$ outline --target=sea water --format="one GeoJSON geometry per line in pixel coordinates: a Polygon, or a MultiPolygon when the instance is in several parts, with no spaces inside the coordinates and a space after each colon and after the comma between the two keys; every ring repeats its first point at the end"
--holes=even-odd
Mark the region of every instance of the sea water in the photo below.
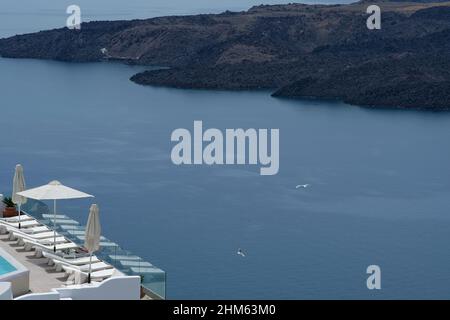
{"type": "MultiPolygon", "coordinates": [[[[450,281],[450,218],[449,214],[450,202],[450,113],[441,113],[366,109],[337,102],[306,100],[288,100],[272,98],[269,91],[253,92],[199,91],[138,86],[129,81],[129,77],[146,68],[112,63],[75,64],[47,61],[0,59],[0,190],[10,190],[15,163],[22,163],[28,187],[38,186],[54,179],[97,196],[93,201],[99,204],[103,234],[166,271],[168,298],[448,298],[450,281]],[[195,120],[201,120],[208,128],[278,128],[280,133],[280,159],[278,175],[262,176],[254,166],[175,166],[169,157],[173,146],[170,137],[174,129],[190,127],[195,120]],[[366,285],[368,265],[379,265],[382,273],[381,290],[368,290],[366,285]],[[245,251],[245,258],[237,254],[238,247],[245,251]],[[295,188],[301,184],[309,184],[309,188],[295,188]]],[[[90,201],[73,200],[58,202],[59,212],[69,215],[82,223],[86,223],[90,201]]],[[[45,12],[39,10],[37,4],[28,12],[29,24],[19,24],[18,33],[47,24],[45,12]]],[[[117,5],[111,12],[119,16],[130,8],[117,5]]],[[[55,10],[57,2],[43,1],[55,10]]]]}

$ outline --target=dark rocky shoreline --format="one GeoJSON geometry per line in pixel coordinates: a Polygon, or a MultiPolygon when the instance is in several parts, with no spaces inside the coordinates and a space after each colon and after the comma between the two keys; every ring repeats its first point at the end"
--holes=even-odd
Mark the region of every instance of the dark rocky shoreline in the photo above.
{"type": "Polygon", "coordinates": [[[450,3],[379,2],[382,12],[382,30],[368,30],[366,26],[366,3],[347,5],[310,5],[296,4],[253,7],[246,12],[174,17],[164,17],[144,20],[91,22],[82,24],[81,32],[64,28],[0,39],[0,55],[4,57],[49,59],[77,62],[113,60],[136,64],[165,66],[170,68],[146,71],[135,75],[130,79],[138,84],[165,86],[180,88],[240,90],[277,88],[273,95],[277,97],[301,98],[308,97],[339,99],[348,103],[362,106],[438,110],[450,110],[450,3]]]}

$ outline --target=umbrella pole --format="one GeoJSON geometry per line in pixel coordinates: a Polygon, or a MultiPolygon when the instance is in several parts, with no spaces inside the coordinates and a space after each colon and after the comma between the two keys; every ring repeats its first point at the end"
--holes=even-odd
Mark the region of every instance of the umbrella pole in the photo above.
{"type": "Polygon", "coordinates": [[[19,218],[18,216],[19,220],[18,218],[19,221],[18,228],[21,229],[21,203],[19,203],[18,206],[18,214],[19,218]]]}
{"type": "Polygon", "coordinates": [[[90,252],[89,268],[88,277],[88,278],[87,282],[90,283],[91,283],[91,272],[92,256],[92,252],[90,252]]]}
{"type": "Polygon", "coordinates": [[[56,252],[56,200],[54,200],[54,219],[53,223],[54,231],[54,252],[56,252]]]}

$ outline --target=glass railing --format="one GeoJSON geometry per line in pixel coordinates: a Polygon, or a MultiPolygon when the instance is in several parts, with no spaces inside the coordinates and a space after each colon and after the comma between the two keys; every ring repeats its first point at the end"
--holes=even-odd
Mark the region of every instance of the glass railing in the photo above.
{"type": "MultiPolygon", "coordinates": [[[[166,295],[166,273],[162,270],[138,256],[128,251],[123,249],[116,243],[102,236],[100,242],[100,249],[94,253],[100,259],[111,264],[118,270],[127,275],[137,275],[141,277],[141,283],[143,290],[150,298],[157,299],[165,299],[166,295]]],[[[55,230],[62,235],[82,247],[84,243],[85,231],[85,227],[75,220],[66,215],[56,214],[56,221],[55,230]]],[[[29,199],[26,204],[22,206],[22,212],[29,214],[43,224],[53,229],[54,227],[54,214],[44,202],[29,199]]]]}

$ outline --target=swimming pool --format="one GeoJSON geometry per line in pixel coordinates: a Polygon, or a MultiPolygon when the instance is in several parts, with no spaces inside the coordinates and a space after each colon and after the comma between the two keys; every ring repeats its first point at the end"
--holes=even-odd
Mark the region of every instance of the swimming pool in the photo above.
{"type": "Polygon", "coordinates": [[[29,270],[19,262],[12,256],[0,247],[0,282],[10,282],[13,296],[16,297],[25,294],[29,292],[29,270]]]}
{"type": "Polygon", "coordinates": [[[14,266],[7,261],[4,257],[0,256],[0,275],[6,274],[17,270],[14,266]]]}

